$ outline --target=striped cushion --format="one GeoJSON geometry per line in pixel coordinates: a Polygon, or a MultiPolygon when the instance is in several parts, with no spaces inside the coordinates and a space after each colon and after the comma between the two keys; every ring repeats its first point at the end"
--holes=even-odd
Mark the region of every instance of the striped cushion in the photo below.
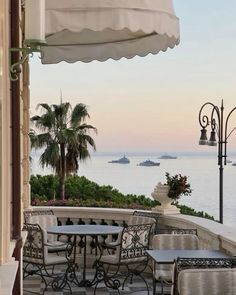
{"type": "MultiPolygon", "coordinates": [[[[44,229],[47,231],[48,228],[52,226],[56,226],[57,224],[57,218],[56,216],[51,214],[52,215],[35,215],[29,216],[28,223],[37,224],[38,224],[44,229]]],[[[52,243],[57,241],[57,235],[53,234],[47,234],[47,242],[52,243]]]]}
{"type": "Polygon", "coordinates": [[[153,238],[153,248],[155,249],[162,250],[172,250],[176,249],[181,250],[179,249],[190,250],[199,249],[199,240],[197,236],[192,234],[158,234],[160,235],[155,235],[153,238]]]}
{"type": "MultiPolygon", "coordinates": [[[[187,250],[195,249],[199,249],[199,240],[197,236],[193,234],[158,234],[153,237],[152,245],[153,249],[164,250],[184,249],[187,250]]],[[[155,276],[156,280],[164,279],[168,281],[172,281],[173,275],[173,265],[167,264],[156,264],[155,272],[155,276]]]]}
{"type": "Polygon", "coordinates": [[[226,268],[217,269],[190,269],[184,270],[179,273],[178,280],[178,290],[180,295],[236,295],[236,269],[226,268]]]}

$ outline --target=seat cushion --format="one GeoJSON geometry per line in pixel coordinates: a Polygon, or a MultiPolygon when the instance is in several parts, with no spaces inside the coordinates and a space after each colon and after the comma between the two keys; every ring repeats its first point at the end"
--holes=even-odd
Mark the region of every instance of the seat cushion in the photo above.
{"type": "Polygon", "coordinates": [[[105,255],[101,256],[100,261],[100,262],[104,263],[113,264],[118,264],[119,260],[119,256],[114,254],[115,255],[105,255]]]}
{"type": "Polygon", "coordinates": [[[49,265],[62,264],[67,264],[68,262],[68,261],[65,256],[61,256],[56,254],[51,254],[50,252],[47,256],[47,259],[45,261],[45,265],[49,265]]]}
{"type": "Polygon", "coordinates": [[[64,242],[56,241],[54,242],[50,242],[52,243],[48,242],[46,243],[48,250],[48,252],[54,252],[65,251],[67,247],[68,244],[64,242]]]}
{"type": "Polygon", "coordinates": [[[156,268],[155,273],[155,279],[159,281],[162,280],[168,281],[172,281],[173,273],[172,269],[170,270],[157,270],[156,268]]]}

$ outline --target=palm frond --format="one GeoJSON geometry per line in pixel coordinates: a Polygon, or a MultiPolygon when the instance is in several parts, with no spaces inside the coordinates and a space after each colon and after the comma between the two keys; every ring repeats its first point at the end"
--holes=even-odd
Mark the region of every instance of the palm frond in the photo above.
{"type": "Polygon", "coordinates": [[[83,124],[82,124],[76,127],[78,128],[75,128],[79,131],[80,130],[86,130],[86,132],[89,131],[91,130],[89,129],[93,130],[97,135],[97,128],[91,125],[85,123],[83,124]]]}
{"type": "Polygon", "coordinates": [[[30,136],[31,144],[32,147],[36,149],[39,149],[45,146],[46,146],[52,142],[52,139],[50,133],[42,133],[37,135],[32,133],[30,136]]]}
{"type": "Polygon", "coordinates": [[[86,118],[90,118],[90,116],[87,109],[87,106],[81,103],[77,104],[76,104],[72,111],[71,120],[71,126],[75,127],[81,124],[86,118]]]}
{"type": "Polygon", "coordinates": [[[57,143],[53,142],[51,144],[47,146],[47,147],[42,154],[40,158],[40,163],[43,168],[46,166],[46,167],[50,166],[55,170],[57,166],[58,162],[59,158],[60,160],[59,148],[57,143]]]}
{"type": "Polygon", "coordinates": [[[51,106],[50,108],[49,104],[45,103],[41,103],[37,105],[36,109],[37,109],[41,108],[47,110],[45,111],[51,112],[51,106]]]}

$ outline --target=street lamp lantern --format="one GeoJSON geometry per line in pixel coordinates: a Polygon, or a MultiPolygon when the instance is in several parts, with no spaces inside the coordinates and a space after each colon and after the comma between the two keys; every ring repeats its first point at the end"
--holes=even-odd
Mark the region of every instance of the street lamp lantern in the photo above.
{"type": "Polygon", "coordinates": [[[236,128],[235,126],[229,133],[228,130],[228,121],[231,115],[236,109],[236,106],[231,110],[227,116],[224,122],[224,112],[223,99],[220,108],[212,103],[210,102],[203,104],[199,112],[199,121],[201,128],[202,126],[200,139],[199,141],[199,145],[217,146],[217,136],[218,138],[218,154],[219,176],[219,222],[223,224],[223,164],[226,165],[227,161],[226,162],[227,154],[227,141],[229,137],[236,128]],[[210,116],[203,113],[204,107],[210,107],[211,111],[210,116]],[[210,126],[211,131],[209,141],[207,135],[207,127],[210,126]]]}
{"type": "Polygon", "coordinates": [[[209,138],[208,145],[211,146],[216,146],[217,145],[216,136],[216,132],[215,131],[211,131],[210,140],[209,138]]]}
{"type": "Polygon", "coordinates": [[[207,131],[204,127],[201,131],[201,137],[200,135],[199,145],[207,145],[208,143],[207,135],[207,131]]]}

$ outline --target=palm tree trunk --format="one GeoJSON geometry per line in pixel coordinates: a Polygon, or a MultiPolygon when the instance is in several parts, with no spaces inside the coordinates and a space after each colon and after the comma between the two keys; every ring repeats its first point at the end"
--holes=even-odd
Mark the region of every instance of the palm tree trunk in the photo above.
{"type": "Polygon", "coordinates": [[[60,143],[61,160],[60,174],[59,181],[59,191],[60,197],[63,201],[65,198],[65,182],[66,168],[66,164],[65,149],[65,145],[63,142],[61,145],[60,143]]]}

